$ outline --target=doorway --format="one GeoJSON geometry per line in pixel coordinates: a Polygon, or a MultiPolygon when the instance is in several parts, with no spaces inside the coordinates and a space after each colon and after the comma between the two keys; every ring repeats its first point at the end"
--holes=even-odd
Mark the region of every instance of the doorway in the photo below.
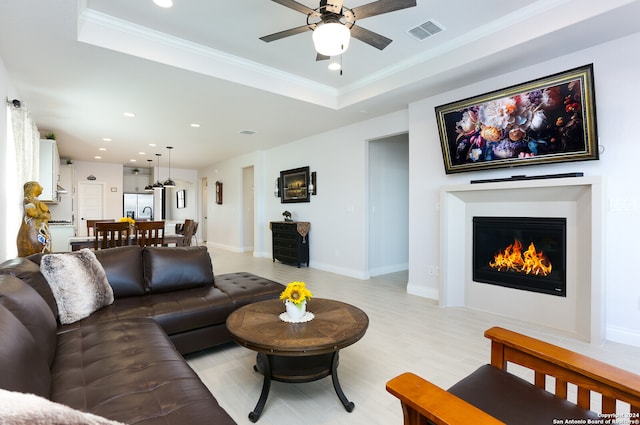
{"type": "Polygon", "coordinates": [[[369,266],[369,276],[375,276],[408,270],[409,246],[409,141],[407,133],[370,141],[368,158],[369,168],[368,176],[369,198],[368,204],[369,220],[368,232],[369,236],[368,254],[369,266]]]}
{"type": "Polygon", "coordinates": [[[201,181],[201,207],[202,209],[201,214],[202,220],[201,218],[202,224],[199,228],[201,235],[201,239],[205,245],[207,241],[208,217],[208,182],[207,177],[203,177],[201,181]]]}
{"type": "Polygon", "coordinates": [[[244,252],[249,252],[254,250],[254,225],[255,221],[254,210],[254,167],[252,166],[242,168],[242,248],[244,252]]]}
{"type": "Polygon", "coordinates": [[[91,219],[104,219],[104,207],[103,203],[104,197],[104,183],[78,182],[78,194],[76,198],[78,203],[78,216],[79,220],[76,231],[79,236],[88,236],[87,233],[86,220],[91,219]]]}

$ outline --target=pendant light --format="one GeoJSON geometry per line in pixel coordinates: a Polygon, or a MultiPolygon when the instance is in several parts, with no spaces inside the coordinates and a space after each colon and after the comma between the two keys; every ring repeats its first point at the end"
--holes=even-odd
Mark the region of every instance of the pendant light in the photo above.
{"type": "MultiPolygon", "coordinates": [[[[144,190],[147,192],[151,192],[153,191],[153,187],[150,182],[145,186],[144,190]]],[[[148,163],[149,177],[153,176],[152,175],[151,169],[151,165],[152,159],[148,159],[147,161],[148,163]]]]}
{"type": "Polygon", "coordinates": [[[156,153],[155,155],[157,156],[158,162],[158,178],[154,184],[152,185],[153,189],[161,189],[163,188],[163,184],[159,181],[159,172],[160,168],[159,163],[159,159],[161,155],[161,154],[156,153]]]}
{"type": "Polygon", "coordinates": [[[168,179],[164,181],[163,186],[171,188],[171,187],[175,187],[176,185],[175,181],[171,179],[170,172],[171,174],[171,165],[170,161],[171,151],[173,148],[172,146],[167,146],[167,148],[169,151],[169,168],[168,179]]]}

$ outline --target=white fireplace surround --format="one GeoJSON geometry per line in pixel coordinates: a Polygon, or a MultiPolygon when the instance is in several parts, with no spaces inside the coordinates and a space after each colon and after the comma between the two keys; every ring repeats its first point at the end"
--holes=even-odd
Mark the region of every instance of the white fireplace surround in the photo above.
{"type": "Polygon", "coordinates": [[[445,187],[441,189],[441,257],[440,306],[464,306],[562,330],[577,338],[594,343],[601,343],[604,339],[604,307],[602,262],[603,254],[603,183],[601,177],[573,177],[532,180],[523,180],[473,184],[445,187]],[[472,281],[472,220],[473,216],[567,217],[567,252],[566,265],[567,297],[561,297],[480,283],[472,281]]]}

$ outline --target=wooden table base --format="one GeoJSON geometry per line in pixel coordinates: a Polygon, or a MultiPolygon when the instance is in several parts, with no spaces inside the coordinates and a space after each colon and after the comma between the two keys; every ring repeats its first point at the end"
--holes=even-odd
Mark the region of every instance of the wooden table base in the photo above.
{"type": "Polygon", "coordinates": [[[270,389],[272,380],[290,383],[298,383],[311,382],[331,375],[333,385],[337,395],[347,412],[353,412],[355,404],[347,399],[340,385],[337,372],[339,361],[339,351],[318,355],[297,357],[272,355],[257,353],[254,370],[264,375],[263,385],[259,399],[253,411],[249,413],[248,418],[254,423],[259,419],[265,406],[270,389]]]}

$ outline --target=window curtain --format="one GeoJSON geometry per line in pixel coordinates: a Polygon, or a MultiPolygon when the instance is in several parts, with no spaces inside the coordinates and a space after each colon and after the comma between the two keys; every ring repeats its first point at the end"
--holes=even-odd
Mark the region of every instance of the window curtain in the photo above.
{"type": "Polygon", "coordinates": [[[28,109],[23,105],[16,107],[11,103],[7,103],[7,141],[5,163],[6,193],[5,191],[7,211],[6,231],[7,239],[6,253],[8,258],[17,256],[16,238],[22,217],[23,184],[28,181],[39,180],[39,143],[40,135],[28,109]]]}

